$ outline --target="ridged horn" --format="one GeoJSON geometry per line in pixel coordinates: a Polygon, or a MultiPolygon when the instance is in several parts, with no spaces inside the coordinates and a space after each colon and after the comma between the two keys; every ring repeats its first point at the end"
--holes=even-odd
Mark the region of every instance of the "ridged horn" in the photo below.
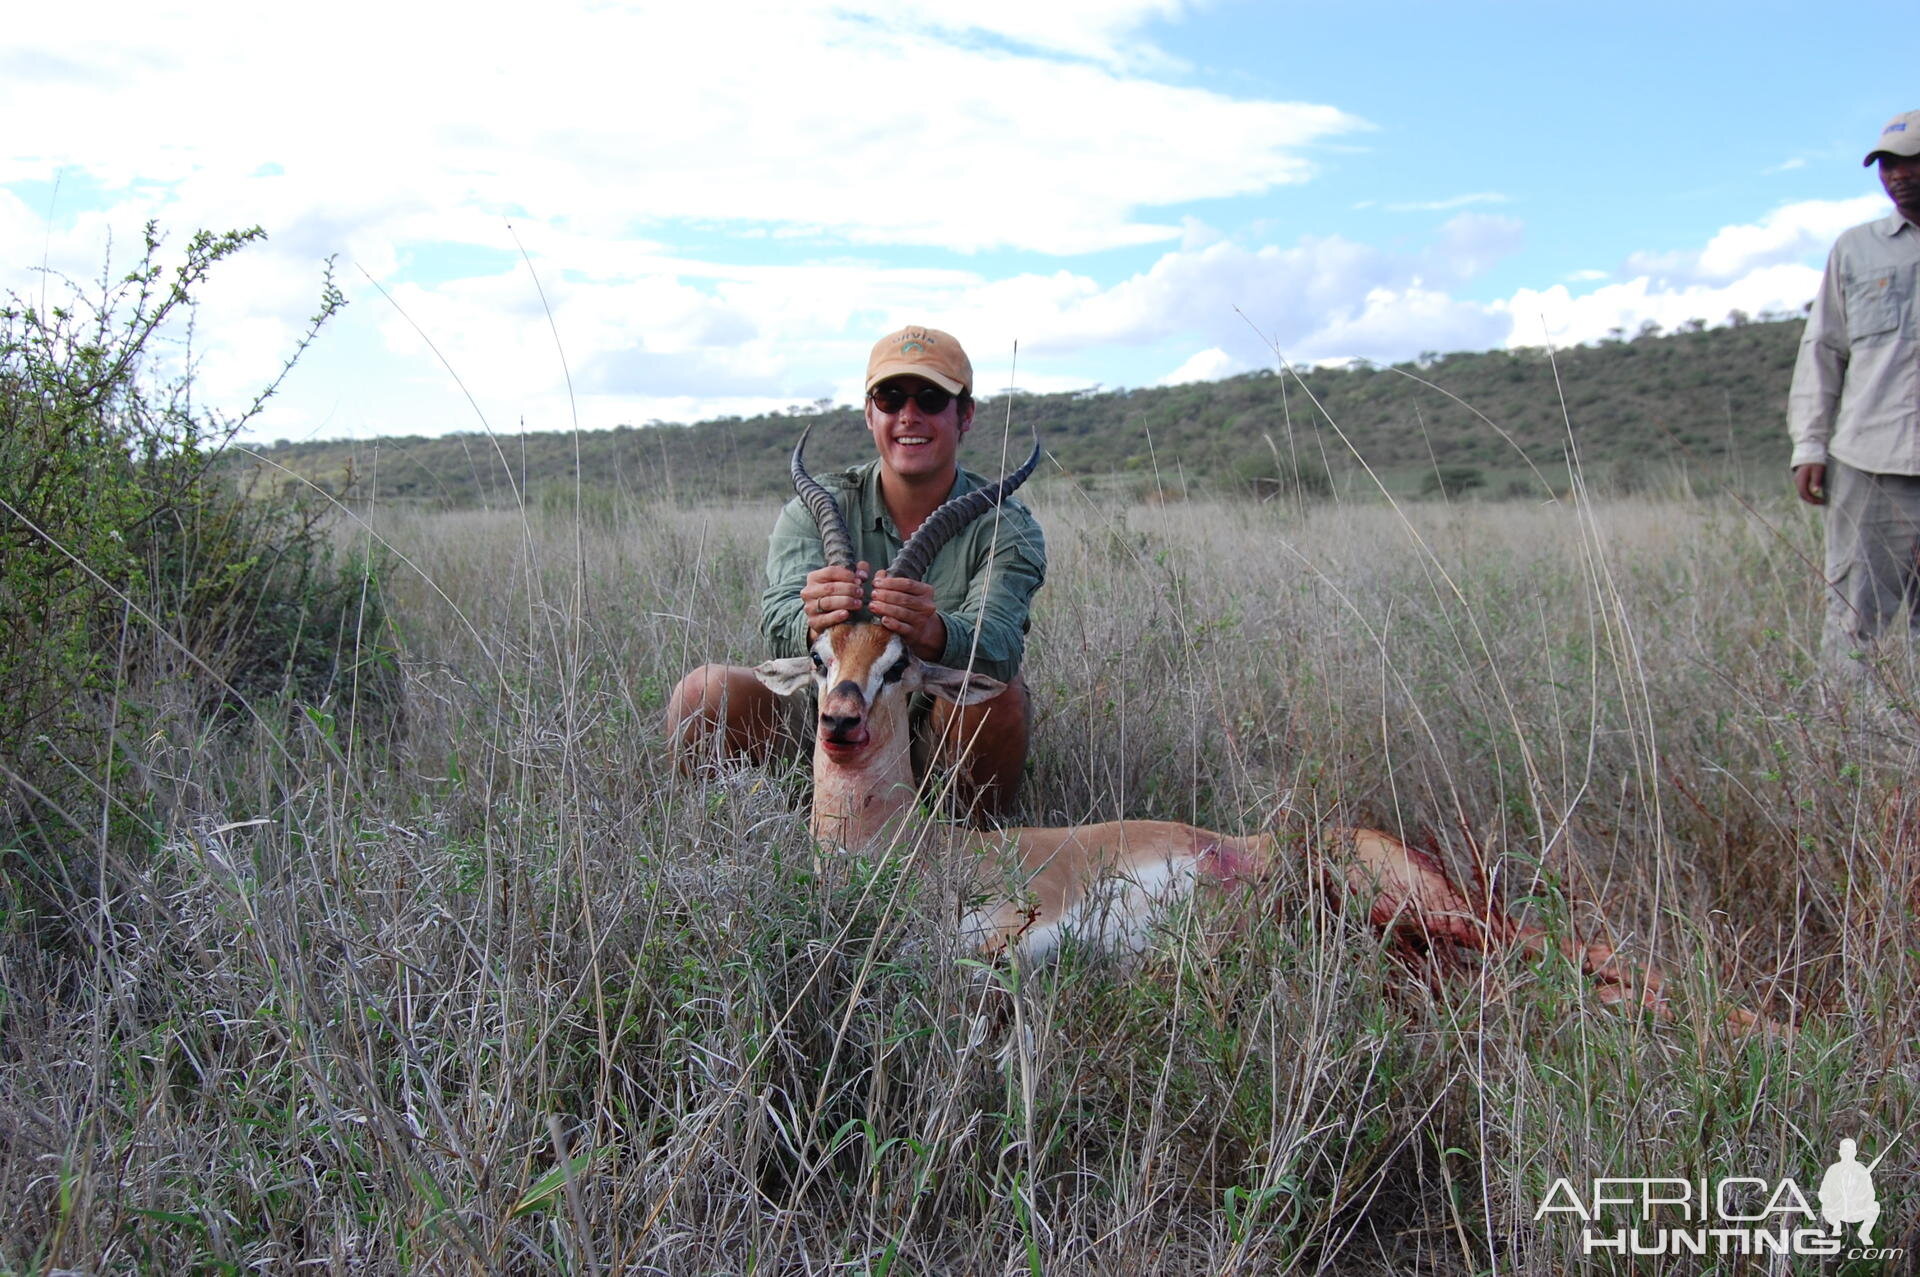
{"type": "Polygon", "coordinates": [[[1042,450],[1036,438],[1032,453],[1020,467],[991,487],[976,489],[950,499],[930,514],[904,546],[887,570],[890,574],[919,580],[941,548],[968,524],[999,504],[1028,478],[1039,462],[1042,450]]]}
{"type": "Polygon", "coordinates": [[[811,424],[802,433],[791,456],[790,471],[795,490],[812,515],[820,534],[828,566],[854,568],[857,562],[853,545],[842,513],[830,493],[809,475],[803,465],[803,451],[811,430],[811,424]]]}

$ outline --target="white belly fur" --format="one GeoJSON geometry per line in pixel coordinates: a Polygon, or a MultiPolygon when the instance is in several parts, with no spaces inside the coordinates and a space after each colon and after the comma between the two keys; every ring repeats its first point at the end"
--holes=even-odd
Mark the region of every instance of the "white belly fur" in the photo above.
{"type": "MultiPolygon", "coordinates": [[[[1167,906],[1189,895],[1197,876],[1191,857],[1171,857],[1121,870],[1108,870],[1085,888],[1069,906],[1052,916],[1042,913],[1019,936],[1015,945],[1031,960],[1051,958],[1069,936],[1101,950],[1136,955],[1147,949],[1154,920],[1167,906]]],[[[974,910],[961,922],[962,937],[978,945],[998,930],[998,910],[974,910]]]]}

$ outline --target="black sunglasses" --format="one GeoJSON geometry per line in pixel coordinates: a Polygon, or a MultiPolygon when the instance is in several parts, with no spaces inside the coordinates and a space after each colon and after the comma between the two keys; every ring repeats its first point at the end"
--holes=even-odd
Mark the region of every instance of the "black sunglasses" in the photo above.
{"type": "Polygon", "coordinates": [[[924,386],[913,393],[898,387],[881,385],[873,388],[867,396],[884,414],[895,414],[902,410],[909,399],[913,400],[922,412],[930,416],[941,413],[956,396],[942,388],[931,385],[924,386]]]}

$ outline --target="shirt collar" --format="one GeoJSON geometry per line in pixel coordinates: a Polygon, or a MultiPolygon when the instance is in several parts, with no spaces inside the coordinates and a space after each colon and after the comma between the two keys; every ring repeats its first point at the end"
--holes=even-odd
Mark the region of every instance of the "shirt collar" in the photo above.
{"type": "MultiPolygon", "coordinates": [[[[880,490],[880,465],[877,459],[865,467],[860,479],[862,501],[867,512],[864,528],[877,529],[885,532],[897,541],[903,541],[888,514],[880,490]]],[[[980,485],[982,481],[961,467],[956,466],[956,480],[943,500],[949,500],[980,485]]]]}
{"type": "Polygon", "coordinates": [[[1897,211],[1875,223],[1875,227],[1883,237],[1891,239],[1905,231],[1912,233],[1920,233],[1920,229],[1909,223],[1901,213],[1897,211]]]}

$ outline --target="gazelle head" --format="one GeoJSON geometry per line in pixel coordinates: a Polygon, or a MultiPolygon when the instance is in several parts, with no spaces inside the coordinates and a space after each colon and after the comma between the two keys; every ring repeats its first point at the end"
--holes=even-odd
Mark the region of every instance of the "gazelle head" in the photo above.
{"type": "MultiPolygon", "coordinates": [[[[813,825],[815,836],[853,847],[870,843],[914,798],[907,697],[918,690],[964,706],[997,696],[1006,685],[982,674],[948,668],[916,657],[901,638],[863,611],[818,635],[807,655],[766,661],[755,670],[761,681],[775,693],[789,697],[812,685],[818,696],[814,757],[815,791],[813,825]]],[[[996,506],[1031,474],[1041,454],[1037,444],[1025,463],[995,485],[956,496],[931,513],[887,568],[888,574],[920,579],[939,550],[966,525],[996,506]]],[[[829,493],[804,470],[803,456],[808,430],[801,437],[790,460],[794,485],[818,526],[829,565],[853,568],[858,561],[843,516],[829,493]]]]}

